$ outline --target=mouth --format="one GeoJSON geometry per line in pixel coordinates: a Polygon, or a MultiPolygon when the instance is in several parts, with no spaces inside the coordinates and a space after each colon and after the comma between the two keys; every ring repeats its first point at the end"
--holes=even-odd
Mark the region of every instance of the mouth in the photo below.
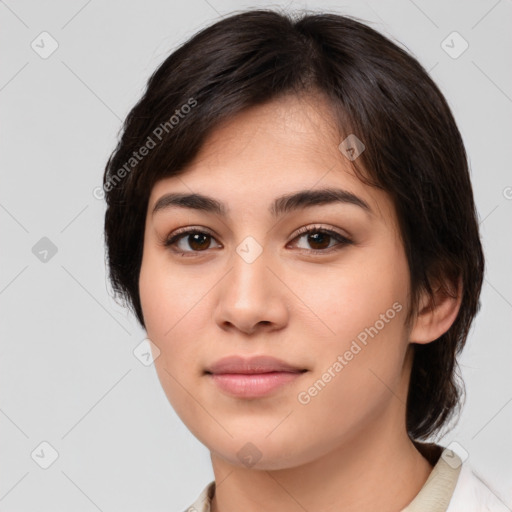
{"type": "Polygon", "coordinates": [[[205,370],[205,374],[220,390],[229,395],[241,398],[258,398],[267,395],[289,383],[294,381],[309,370],[291,364],[279,359],[268,356],[259,356],[248,358],[240,356],[229,356],[218,361],[205,370]]]}

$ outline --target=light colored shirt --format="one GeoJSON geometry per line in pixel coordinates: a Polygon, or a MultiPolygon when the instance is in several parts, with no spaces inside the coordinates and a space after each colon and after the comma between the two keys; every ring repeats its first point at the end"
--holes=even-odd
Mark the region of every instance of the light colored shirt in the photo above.
{"type": "MultiPolygon", "coordinates": [[[[408,505],[399,512],[512,512],[512,504],[507,506],[474,472],[472,468],[453,451],[434,444],[423,444],[415,443],[418,448],[434,467],[420,491],[408,505]]],[[[185,512],[211,512],[211,502],[215,492],[215,481],[211,481],[201,492],[195,502],[185,512]]]]}

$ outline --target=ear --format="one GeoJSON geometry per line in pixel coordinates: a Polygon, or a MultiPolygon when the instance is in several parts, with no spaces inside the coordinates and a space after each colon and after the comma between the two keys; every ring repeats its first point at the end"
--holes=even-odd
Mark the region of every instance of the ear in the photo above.
{"type": "Polygon", "coordinates": [[[460,308],[462,297],[462,280],[460,277],[456,283],[450,286],[449,292],[437,283],[433,288],[434,292],[434,297],[429,296],[426,291],[422,291],[419,302],[419,310],[416,314],[410,334],[409,339],[411,343],[425,344],[437,339],[449,330],[456,318],[460,308]]]}

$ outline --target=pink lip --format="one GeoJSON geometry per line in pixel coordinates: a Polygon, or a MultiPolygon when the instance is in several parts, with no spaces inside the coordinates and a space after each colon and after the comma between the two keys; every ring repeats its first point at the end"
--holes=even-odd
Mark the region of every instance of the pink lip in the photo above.
{"type": "Polygon", "coordinates": [[[208,368],[205,372],[220,389],[233,396],[248,398],[257,398],[265,395],[289,382],[294,380],[307,371],[270,356],[256,356],[249,358],[238,356],[230,356],[221,359],[208,368]]]}

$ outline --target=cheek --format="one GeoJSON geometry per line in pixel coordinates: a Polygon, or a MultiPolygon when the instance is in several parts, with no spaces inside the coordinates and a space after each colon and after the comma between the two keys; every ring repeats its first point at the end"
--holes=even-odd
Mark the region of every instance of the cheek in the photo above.
{"type": "Polygon", "coordinates": [[[148,252],[143,258],[139,280],[139,292],[148,338],[157,346],[160,351],[154,362],[155,368],[163,390],[178,415],[183,417],[192,416],[187,423],[194,434],[194,425],[201,422],[195,417],[196,411],[190,411],[190,397],[184,390],[193,390],[196,375],[191,371],[195,366],[194,332],[189,329],[193,325],[195,310],[194,305],[198,299],[198,293],[193,293],[178,273],[171,274],[163,260],[148,252]]]}
{"type": "Polygon", "coordinates": [[[315,369],[297,395],[298,412],[304,414],[303,418],[316,418],[317,427],[324,433],[326,451],[331,441],[343,433],[348,439],[362,429],[373,424],[391,404],[399,408],[406,402],[403,384],[403,366],[407,345],[404,324],[406,309],[397,301],[393,301],[394,295],[382,296],[377,300],[371,295],[358,295],[356,299],[344,301],[341,309],[320,310],[336,334],[315,343],[315,369]]]}
{"type": "Polygon", "coordinates": [[[159,272],[157,264],[153,263],[150,257],[144,256],[139,279],[139,294],[147,332],[150,339],[162,340],[165,332],[172,327],[172,314],[173,309],[168,307],[173,298],[172,291],[159,272]]]}
{"type": "Polygon", "coordinates": [[[324,269],[319,269],[296,281],[299,285],[297,295],[303,298],[310,309],[303,314],[303,321],[310,326],[302,326],[316,342],[312,348],[315,352],[315,370],[310,380],[313,395],[319,390],[318,396],[323,398],[311,400],[311,410],[318,408],[318,414],[330,410],[335,411],[340,406],[351,412],[341,421],[335,414],[333,418],[334,424],[359,416],[383,403],[390,392],[387,386],[393,388],[398,387],[402,377],[403,361],[407,347],[407,332],[404,326],[409,289],[407,261],[400,247],[390,246],[377,252],[357,253],[357,258],[346,258],[343,266],[326,273],[324,269]]]}
{"type": "Polygon", "coordinates": [[[328,267],[321,265],[310,267],[298,280],[291,270],[286,279],[294,284],[294,292],[303,302],[296,302],[302,308],[301,303],[305,304],[301,322],[307,322],[311,329],[315,329],[323,340],[342,344],[354,338],[378,322],[378,327],[382,324],[381,315],[386,315],[385,320],[391,317],[391,322],[386,322],[386,331],[390,331],[390,324],[403,324],[403,317],[397,322],[395,318],[396,308],[405,312],[409,289],[409,278],[407,261],[400,246],[391,245],[387,247],[381,247],[366,251],[354,251],[338,264],[328,267]],[[399,304],[393,308],[394,303],[399,304]]]}
{"type": "Polygon", "coordinates": [[[187,318],[186,313],[188,300],[186,296],[184,285],[181,281],[179,275],[171,276],[164,263],[150,251],[144,253],[139,279],[139,291],[142,309],[148,338],[160,349],[160,355],[155,361],[155,366],[161,380],[169,378],[165,375],[166,371],[174,374],[175,370],[174,366],[176,359],[186,357],[187,343],[179,347],[179,333],[182,321],[187,318]]]}
{"type": "Polygon", "coordinates": [[[162,254],[158,254],[156,250],[149,250],[144,253],[141,265],[139,280],[139,289],[141,305],[148,334],[153,336],[157,340],[163,341],[166,345],[173,337],[173,333],[179,329],[181,321],[187,322],[190,315],[194,315],[194,305],[197,301],[200,293],[195,283],[173,268],[162,254]]]}
{"type": "Polygon", "coordinates": [[[197,366],[197,359],[204,347],[204,337],[199,334],[211,327],[210,298],[204,294],[215,284],[190,267],[185,271],[176,265],[171,265],[168,258],[156,250],[150,250],[144,253],[139,279],[139,292],[148,338],[160,349],[160,355],[155,361],[155,366],[161,380],[165,379],[165,389],[171,391],[180,385],[176,381],[185,383],[198,377],[193,371],[197,366]],[[174,376],[177,380],[172,379],[170,375],[174,376]]]}

